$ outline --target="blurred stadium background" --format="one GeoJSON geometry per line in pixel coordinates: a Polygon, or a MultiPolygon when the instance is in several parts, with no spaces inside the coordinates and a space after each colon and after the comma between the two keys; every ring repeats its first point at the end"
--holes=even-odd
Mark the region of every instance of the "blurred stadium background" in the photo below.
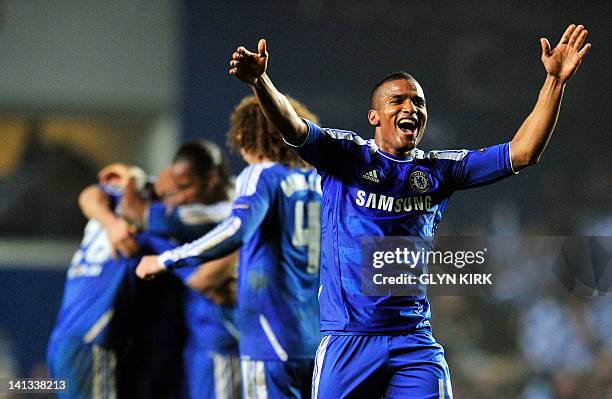
{"type": "MultiPolygon", "coordinates": [[[[532,107],[544,78],[538,37],[547,37],[555,43],[568,23],[584,23],[594,48],[568,87],[556,133],[541,163],[500,185],[456,194],[448,207],[440,234],[555,235],[612,235],[612,176],[609,66],[612,62],[612,15],[609,3],[567,1],[441,2],[325,0],[200,2],[196,0],[82,1],[0,1],[0,347],[0,377],[31,377],[45,375],[44,358],[46,344],[62,294],[64,274],[85,225],[76,201],[81,188],[94,181],[98,168],[112,161],[134,162],[154,174],[167,165],[179,142],[206,137],[223,145],[230,111],[249,90],[226,74],[229,57],[238,44],[254,48],[260,36],[268,39],[271,75],[280,89],[305,102],[320,118],[324,126],[348,128],[372,137],[366,118],[370,87],[389,72],[401,69],[412,73],[425,88],[430,118],[422,148],[477,148],[510,139],[532,107]]],[[[433,297],[434,333],[447,350],[456,398],[612,398],[612,301],[609,296],[587,298],[541,289],[529,296],[521,295],[521,278],[517,278],[510,295],[488,297],[433,297]]],[[[244,164],[234,155],[231,168],[237,173],[244,164]]]]}

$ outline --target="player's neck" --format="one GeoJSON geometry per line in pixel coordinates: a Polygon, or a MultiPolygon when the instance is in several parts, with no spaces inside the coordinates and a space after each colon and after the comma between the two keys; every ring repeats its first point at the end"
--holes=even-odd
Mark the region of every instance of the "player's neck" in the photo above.
{"type": "Polygon", "coordinates": [[[261,155],[257,155],[253,153],[245,151],[241,151],[241,154],[245,162],[246,162],[250,165],[253,165],[266,162],[270,162],[271,161],[268,157],[261,155]]]}
{"type": "Polygon", "coordinates": [[[263,157],[259,158],[255,158],[249,161],[246,162],[250,164],[248,165],[252,165],[262,163],[271,162],[271,159],[270,159],[266,157],[263,157]]]}
{"type": "Polygon", "coordinates": [[[401,159],[413,158],[416,151],[416,147],[409,150],[405,150],[399,149],[395,147],[387,145],[383,142],[378,142],[374,141],[380,151],[394,158],[401,159]]]}

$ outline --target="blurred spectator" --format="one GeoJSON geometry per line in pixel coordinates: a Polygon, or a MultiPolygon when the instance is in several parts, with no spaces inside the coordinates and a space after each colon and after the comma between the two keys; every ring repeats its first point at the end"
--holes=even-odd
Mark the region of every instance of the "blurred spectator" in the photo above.
{"type": "Polygon", "coordinates": [[[554,298],[538,298],[527,308],[522,312],[520,326],[520,351],[533,370],[546,374],[553,374],[559,372],[580,372],[590,369],[592,361],[592,356],[589,350],[586,339],[583,333],[584,325],[580,314],[554,298]]]}

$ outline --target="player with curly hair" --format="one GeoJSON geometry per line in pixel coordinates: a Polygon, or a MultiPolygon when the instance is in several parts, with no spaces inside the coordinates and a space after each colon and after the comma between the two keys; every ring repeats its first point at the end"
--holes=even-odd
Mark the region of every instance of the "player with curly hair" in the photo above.
{"type": "MultiPolygon", "coordinates": [[[[195,259],[201,262],[219,258],[240,247],[238,275],[238,324],[240,335],[239,349],[241,360],[243,390],[245,398],[306,398],[310,396],[312,374],[316,349],[320,338],[317,293],[319,279],[321,194],[319,177],[313,169],[296,168],[305,164],[286,147],[279,132],[267,121],[254,97],[247,97],[237,106],[231,117],[231,126],[228,136],[230,145],[240,153],[249,166],[239,175],[236,185],[236,195],[231,216],[205,236],[191,243],[160,255],[144,257],[137,269],[137,275],[144,277],[166,270],[176,271],[195,259]]],[[[303,117],[317,118],[296,100],[288,99],[303,117]]]]}

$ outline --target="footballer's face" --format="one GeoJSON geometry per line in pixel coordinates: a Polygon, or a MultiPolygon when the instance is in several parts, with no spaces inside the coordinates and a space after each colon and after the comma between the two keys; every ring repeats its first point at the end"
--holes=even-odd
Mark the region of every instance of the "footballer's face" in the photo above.
{"type": "Polygon", "coordinates": [[[174,205],[182,205],[195,203],[203,201],[204,193],[204,183],[194,174],[189,162],[181,160],[173,163],[171,167],[171,173],[175,188],[174,205]]]}
{"type": "Polygon", "coordinates": [[[172,166],[168,166],[168,167],[161,171],[156,182],[155,181],[154,190],[156,195],[161,198],[164,203],[168,205],[174,205],[176,193],[176,187],[174,183],[174,179],[172,173],[172,166]]]}
{"type": "Polygon", "coordinates": [[[369,123],[376,127],[375,136],[375,142],[381,150],[397,157],[404,157],[409,152],[414,149],[423,136],[427,120],[427,111],[423,89],[416,81],[401,79],[384,83],[377,91],[373,100],[375,109],[370,110],[368,114],[369,123]]]}

